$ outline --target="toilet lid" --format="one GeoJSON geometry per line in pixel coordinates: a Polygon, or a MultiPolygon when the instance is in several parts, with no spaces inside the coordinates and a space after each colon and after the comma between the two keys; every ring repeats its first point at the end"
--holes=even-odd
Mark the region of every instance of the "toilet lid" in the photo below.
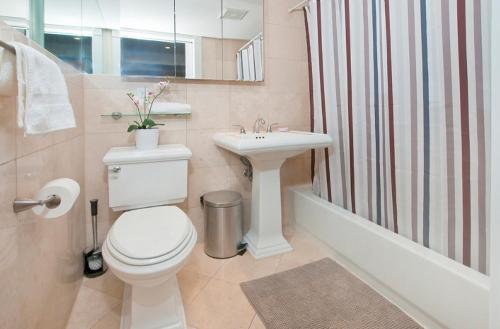
{"type": "Polygon", "coordinates": [[[169,253],[177,248],[186,238],[190,232],[190,222],[185,213],[177,207],[171,206],[163,206],[129,211],[122,214],[113,225],[109,232],[109,241],[114,248],[120,253],[129,258],[145,260],[160,257],[169,253]]]}

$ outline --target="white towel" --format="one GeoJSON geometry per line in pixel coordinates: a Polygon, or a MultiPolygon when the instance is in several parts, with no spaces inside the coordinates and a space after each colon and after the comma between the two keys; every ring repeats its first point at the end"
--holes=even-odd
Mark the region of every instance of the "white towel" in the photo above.
{"type": "Polygon", "coordinates": [[[247,49],[248,49],[248,60],[249,72],[249,76],[247,80],[251,81],[255,81],[255,66],[254,49],[253,44],[250,44],[247,49]]]}
{"type": "Polygon", "coordinates": [[[16,60],[18,87],[18,114],[17,119],[19,128],[24,128],[25,134],[31,135],[48,133],[54,131],[72,128],[76,127],[73,109],[69,101],[68,92],[64,77],[58,65],[50,59],[41,53],[30,47],[19,43],[15,42],[11,44],[16,48],[16,60]]]}
{"type": "Polygon", "coordinates": [[[236,59],[237,61],[237,80],[243,80],[242,71],[241,53],[241,51],[238,51],[236,59]]]}
{"type": "Polygon", "coordinates": [[[14,95],[15,91],[15,55],[5,49],[0,47],[0,96],[8,97],[14,95]]]}
{"type": "Polygon", "coordinates": [[[191,113],[191,105],[182,103],[166,102],[157,102],[159,103],[154,103],[151,112],[153,114],[187,114],[191,113]]]}
{"type": "Polygon", "coordinates": [[[254,51],[255,73],[255,80],[258,81],[263,81],[263,75],[262,54],[262,41],[260,38],[258,38],[253,41],[254,51]]]}
{"type": "Polygon", "coordinates": [[[249,81],[250,77],[249,61],[248,54],[248,50],[247,48],[242,50],[242,63],[243,81],[249,81]]]}

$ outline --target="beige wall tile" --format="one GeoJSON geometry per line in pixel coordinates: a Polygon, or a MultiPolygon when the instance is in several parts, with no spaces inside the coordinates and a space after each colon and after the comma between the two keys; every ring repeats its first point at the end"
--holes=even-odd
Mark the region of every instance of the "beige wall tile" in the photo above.
{"type": "Polygon", "coordinates": [[[188,202],[189,208],[200,206],[200,197],[207,192],[225,189],[231,182],[229,177],[232,173],[232,170],[230,166],[204,167],[194,167],[190,165],[189,167],[188,190],[188,202]]]}
{"type": "Polygon", "coordinates": [[[269,118],[270,122],[276,122],[280,123],[280,126],[293,127],[300,126],[309,121],[309,96],[305,93],[290,93],[272,93],[269,97],[269,118]]]}
{"type": "Polygon", "coordinates": [[[305,31],[304,27],[293,27],[284,25],[266,24],[266,34],[267,38],[265,38],[265,55],[266,59],[271,58],[285,59],[307,61],[307,48],[305,31]]]}
{"type": "Polygon", "coordinates": [[[14,226],[17,224],[17,218],[15,214],[12,209],[12,201],[16,198],[17,194],[16,177],[17,179],[16,166],[16,160],[0,165],[0,176],[1,180],[0,189],[0,230],[6,228],[14,226]]]}
{"type": "Polygon", "coordinates": [[[193,153],[193,156],[190,161],[191,167],[210,167],[224,165],[228,165],[233,162],[237,161],[237,157],[234,154],[220,148],[215,145],[212,139],[213,135],[225,131],[224,129],[219,129],[217,130],[190,130],[187,136],[187,145],[193,153]]]}
{"type": "Polygon", "coordinates": [[[298,2],[294,0],[269,0],[264,2],[264,21],[267,23],[293,27],[304,28],[304,16],[303,11],[293,12],[295,13],[290,14],[288,10],[297,4],[298,2]]]}
{"type": "Polygon", "coordinates": [[[17,107],[16,102],[16,97],[0,97],[0,164],[13,160],[16,156],[16,133],[17,121],[16,112],[17,107]]]}
{"type": "Polygon", "coordinates": [[[268,87],[270,92],[276,92],[281,93],[285,92],[300,93],[304,93],[308,91],[308,71],[307,62],[286,59],[266,58],[266,84],[268,87]]]}
{"type": "MultiPolygon", "coordinates": [[[[244,126],[248,132],[252,132],[254,123],[257,118],[264,118],[267,122],[269,119],[269,93],[265,90],[261,88],[232,88],[230,92],[230,100],[229,123],[231,126],[236,124],[244,126]]],[[[239,129],[231,127],[233,129],[237,131],[239,129]]]]}
{"type": "Polygon", "coordinates": [[[187,123],[188,130],[197,129],[208,129],[227,128],[229,125],[229,91],[220,91],[215,88],[192,87],[188,84],[187,99],[187,103],[192,106],[192,114],[190,119],[187,123]]]}

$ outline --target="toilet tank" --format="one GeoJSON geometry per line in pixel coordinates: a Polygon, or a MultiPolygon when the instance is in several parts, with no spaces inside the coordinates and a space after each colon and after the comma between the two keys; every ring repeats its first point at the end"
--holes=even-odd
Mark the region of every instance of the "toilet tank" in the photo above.
{"type": "Polygon", "coordinates": [[[134,147],[116,147],[109,150],[104,157],[103,161],[107,167],[108,190],[109,196],[109,207],[116,211],[180,203],[187,198],[187,189],[188,161],[192,155],[191,151],[184,145],[176,144],[162,145],[155,149],[147,150],[139,150],[134,147]]]}

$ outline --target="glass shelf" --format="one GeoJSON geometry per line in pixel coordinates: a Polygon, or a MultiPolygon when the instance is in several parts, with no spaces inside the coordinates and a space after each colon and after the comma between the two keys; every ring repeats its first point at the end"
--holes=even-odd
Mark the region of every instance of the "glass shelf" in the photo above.
{"type": "MultiPolygon", "coordinates": [[[[100,116],[104,118],[105,117],[110,117],[116,120],[118,120],[124,117],[139,117],[139,114],[135,113],[130,113],[115,112],[111,113],[101,114],[100,116]]],[[[191,112],[183,112],[179,111],[181,112],[156,113],[152,113],[149,115],[156,117],[160,116],[165,117],[186,117],[191,115],[191,112]]]]}

